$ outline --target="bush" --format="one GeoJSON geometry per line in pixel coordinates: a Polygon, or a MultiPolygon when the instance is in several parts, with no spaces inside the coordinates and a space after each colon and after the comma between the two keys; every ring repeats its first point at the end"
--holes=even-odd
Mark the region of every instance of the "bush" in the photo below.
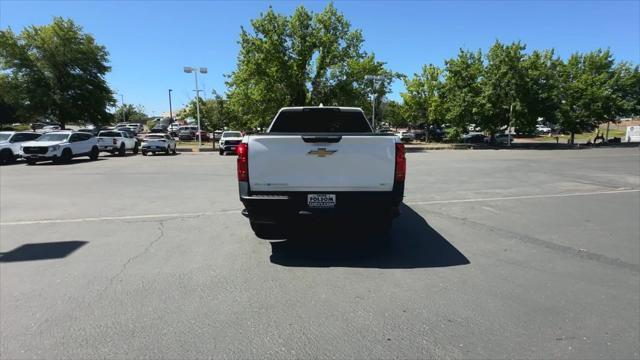
{"type": "Polygon", "coordinates": [[[446,141],[452,143],[461,143],[463,139],[464,132],[462,129],[458,128],[448,128],[446,131],[446,141]]]}

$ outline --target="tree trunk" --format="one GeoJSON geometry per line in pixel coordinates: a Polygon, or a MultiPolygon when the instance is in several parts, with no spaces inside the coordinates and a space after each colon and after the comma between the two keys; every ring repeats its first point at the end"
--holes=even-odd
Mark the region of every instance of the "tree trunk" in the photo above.
{"type": "Polygon", "coordinates": [[[575,136],[575,131],[571,131],[570,140],[570,144],[572,145],[574,144],[575,136]]]}

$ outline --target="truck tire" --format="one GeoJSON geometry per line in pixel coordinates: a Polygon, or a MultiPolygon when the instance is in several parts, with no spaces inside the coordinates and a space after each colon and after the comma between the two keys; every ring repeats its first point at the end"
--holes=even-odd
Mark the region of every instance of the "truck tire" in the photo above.
{"type": "Polygon", "coordinates": [[[93,146],[89,155],[90,160],[94,161],[98,159],[99,155],[99,148],[96,146],[93,146]]]}
{"type": "Polygon", "coordinates": [[[224,152],[221,148],[219,151],[219,155],[222,156],[224,155],[224,152]]]}
{"type": "Polygon", "coordinates": [[[10,164],[14,162],[15,161],[15,157],[11,149],[3,149],[0,153],[0,164],[10,164]]]}
{"type": "Polygon", "coordinates": [[[258,223],[250,220],[250,225],[252,229],[257,237],[263,239],[268,240],[285,239],[284,233],[279,225],[277,224],[258,223]]]}
{"type": "Polygon", "coordinates": [[[170,153],[170,149],[168,144],[166,148],[164,151],[165,155],[169,155],[170,153]]]}
{"type": "Polygon", "coordinates": [[[120,155],[118,156],[125,156],[126,152],[125,144],[123,143],[122,143],[119,148],[118,154],[120,155]]]}
{"type": "Polygon", "coordinates": [[[143,150],[142,149],[142,154],[143,156],[147,156],[147,151],[143,150]]]}

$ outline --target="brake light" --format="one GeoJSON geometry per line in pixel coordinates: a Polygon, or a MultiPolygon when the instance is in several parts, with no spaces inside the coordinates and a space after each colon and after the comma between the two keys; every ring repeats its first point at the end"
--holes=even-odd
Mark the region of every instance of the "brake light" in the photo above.
{"type": "Polygon", "coordinates": [[[396,151],[395,158],[395,182],[404,182],[406,174],[406,164],[405,149],[404,144],[400,143],[395,144],[396,151]]]}
{"type": "Polygon", "coordinates": [[[238,181],[243,182],[248,182],[248,143],[240,143],[236,149],[237,155],[237,173],[238,181]]]}
{"type": "Polygon", "coordinates": [[[112,140],[113,145],[117,145],[117,141],[115,138],[113,139],[112,140]]]}

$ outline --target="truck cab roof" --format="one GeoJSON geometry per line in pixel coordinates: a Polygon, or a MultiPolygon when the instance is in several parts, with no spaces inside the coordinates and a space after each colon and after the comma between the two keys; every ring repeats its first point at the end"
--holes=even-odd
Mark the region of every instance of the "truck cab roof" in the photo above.
{"type": "Polygon", "coordinates": [[[300,111],[308,109],[310,110],[313,109],[332,109],[342,111],[351,111],[362,112],[362,109],[357,107],[350,107],[330,106],[302,106],[298,107],[284,107],[279,110],[282,111],[300,111]]]}

